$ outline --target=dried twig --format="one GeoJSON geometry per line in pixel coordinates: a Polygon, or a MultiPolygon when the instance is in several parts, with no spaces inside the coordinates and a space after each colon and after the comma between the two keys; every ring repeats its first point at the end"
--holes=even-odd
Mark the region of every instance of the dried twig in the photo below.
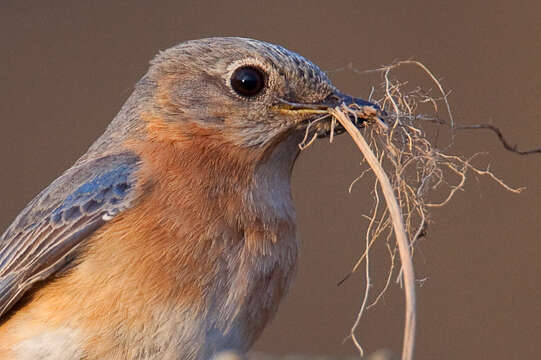
{"type": "MultiPolygon", "coordinates": [[[[412,257],[415,243],[426,234],[427,225],[430,221],[428,210],[432,207],[445,206],[458,191],[463,190],[469,172],[490,177],[505,189],[518,194],[523,188],[511,188],[487,168],[479,168],[472,163],[479,153],[467,159],[448,153],[453,142],[454,130],[470,128],[486,128],[495,132],[508,150],[525,154],[541,152],[541,149],[519,151],[505,140],[497,128],[489,125],[457,126],[454,122],[446,93],[435,75],[425,65],[409,59],[377,70],[382,73],[384,81],[379,90],[372,88],[369,98],[388,113],[384,123],[380,118],[384,113],[371,106],[344,105],[324,111],[318,110],[322,117],[310,125],[303,142],[305,148],[311,144],[309,133],[329,134],[333,139],[336,120],[345,129],[359,147],[376,178],[374,192],[375,205],[370,217],[366,216],[370,222],[365,235],[365,249],[357,260],[350,273],[340,281],[339,286],[365,262],[366,280],[365,290],[359,311],[349,335],[362,355],[363,350],[355,334],[364,312],[379,301],[388,288],[395,269],[395,256],[397,251],[401,261],[397,274],[397,282],[405,288],[406,314],[402,360],[411,360],[413,356],[416,323],[415,280],[412,257]],[[377,239],[387,233],[387,248],[391,257],[391,263],[384,287],[369,304],[369,292],[372,285],[369,262],[369,254],[377,239]],[[421,68],[436,85],[441,96],[436,99],[418,87],[410,92],[403,90],[406,83],[391,79],[391,71],[402,65],[413,65],[421,68]],[[428,122],[449,127],[452,131],[450,145],[443,150],[436,148],[434,139],[430,141],[423,128],[428,122]],[[444,102],[449,121],[445,121],[437,115],[439,102],[444,102]],[[419,114],[419,104],[432,105],[433,115],[419,114]],[[388,207],[380,210],[378,182],[388,207]],[[440,200],[429,199],[433,193],[439,194],[440,200]],[[392,234],[396,239],[396,244],[390,244],[392,234]],[[331,115],[332,121],[319,121],[331,115]],[[362,135],[357,127],[360,123],[362,128],[362,135]],[[443,198],[440,190],[444,190],[443,198]]],[[[350,191],[355,182],[368,171],[364,170],[350,186],[350,191]]]]}
{"type": "Polygon", "coordinates": [[[503,134],[499,128],[493,125],[489,124],[477,124],[473,125],[458,125],[453,128],[460,130],[485,129],[490,130],[496,134],[499,140],[505,149],[511,152],[521,155],[528,155],[532,154],[537,153],[541,154],[541,148],[537,148],[528,150],[518,150],[517,145],[512,145],[504,138],[503,134]]]}
{"type": "Polygon", "coordinates": [[[416,319],[415,278],[413,264],[411,257],[408,239],[402,218],[402,213],[400,207],[396,198],[390,181],[385,171],[367,143],[359,131],[344,112],[339,108],[329,110],[332,115],[338,120],[352,138],[364,156],[377,178],[381,187],[387,206],[389,210],[403,268],[405,286],[406,308],[405,329],[402,356],[402,360],[412,360],[414,347],[416,319]]]}

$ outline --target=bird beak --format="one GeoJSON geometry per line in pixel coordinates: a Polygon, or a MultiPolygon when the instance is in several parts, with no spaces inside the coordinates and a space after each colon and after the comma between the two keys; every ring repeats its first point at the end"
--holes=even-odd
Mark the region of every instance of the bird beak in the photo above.
{"type": "MultiPolygon", "coordinates": [[[[386,115],[378,105],[362,99],[353,97],[336,91],[320,102],[307,104],[290,102],[280,99],[280,111],[292,114],[312,114],[322,116],[329,113],[329,109],[333,109],[340,106],[344,105],[350,108],[355,108],[380,119],[386,115]]],[[[366,119],[356,118],[350,115],[350,119],[354,122],[357,127],[363,127],[366,119]]],[[[338,124],[338,133],[342,132],[341,126],[338,124]]]]}
{"type": "Polygon", "coordinates": [[[339,92],[335,92],[324,99],[320,106],[324,106],[327,108],[333,108],[339,106],[343,104],[349,107],[360,107],[358,108],[368,107],[372,108],[377,114],[381,113],[381,110],[379,106],[365,100],[359,98],[355,98],[346,94],[339,92]]]}

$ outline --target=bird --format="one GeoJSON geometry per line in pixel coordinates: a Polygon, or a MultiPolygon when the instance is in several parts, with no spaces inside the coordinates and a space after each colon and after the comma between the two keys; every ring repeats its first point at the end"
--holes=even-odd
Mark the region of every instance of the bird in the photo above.
{"type": "Polygon", "coordinates": [[[72,360],[169,359],[206,360],[225,350],[245,354],[276,312],[294,277],[299,249],[295,210],[291,190],[291,172],[300,151],[298,146],[307,132],[323,137],[329,126],[307,129],[315,120],[330,125],[324,110],[342,104],[369,107],[379,112],[378,105],[341,93],[322,70],[307,59],[283,47],[258,40],[236,37],[216,37],[183,42],[159,53],[105,131],[76,162],[33,199],[0,237],[0,358],[8,360],[72,360]]]}

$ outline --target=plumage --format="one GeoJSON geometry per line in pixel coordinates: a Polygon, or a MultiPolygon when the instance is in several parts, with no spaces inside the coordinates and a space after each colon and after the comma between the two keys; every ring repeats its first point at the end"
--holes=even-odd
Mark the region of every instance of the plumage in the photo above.
{"type": "Polygon", "coordinates": [[[60,271],[74,259],[79,245],[93,232],[120,212],[129,207],[131,199],[129,192],[135,181],[130,176],[137,166],[137,157],[129,153],[103,157],[86,163],[77,164],[54,182],[29,204],[0,238],[0,317],[6,313],[21,297],[35,285],[60,271]]]}
{"type": "Polygon", "coordinates": [[[0,239],[0,358],[10,360],[35,359],[60,360],[180,359],[205,360],[224,350],[247,351],[275,313],[294,276],[298,251],[295,216],[290,183],[291,173],[307,124],[318,116],[318,111],[345,101],[363,102],[340,94],[321,70],[304,58],[281,47],[251,39],[233,38],[213,38],[186,42],[160,53],[103,135],[89,149],[71,168],[44,190],[21,213],[0,239]],[[241,67],[249,77],[232,83],[231,76],[241,67]],[[264,85],[254,88],[241,88],[253,84],[264,85]]]}

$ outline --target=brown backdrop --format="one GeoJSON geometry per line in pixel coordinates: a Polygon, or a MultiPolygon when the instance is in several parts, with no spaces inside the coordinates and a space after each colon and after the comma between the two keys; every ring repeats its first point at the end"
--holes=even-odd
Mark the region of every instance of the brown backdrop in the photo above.
{"type": "MultiPolygon", "coordinates": [[[[184,40],[212,36],[248,36],[280,44],[301,53],[329,71],[352,62],[359,69],[371,69],[398,59],[414,58],[423,61],[442,77],[446,87],[453,90],[451,100],[458,121],[463,123],[492,122],[502,128],[512,141],[528,147],[541,145],[540,89],[541,27],[541,2],[479,1],[378,1],[278,2],[236,1],[208,2],[154,1],[32,2],[3,0],[0,5],[0,42],[2,50],[0,73],[0,163],[3,171],[0,180],[0,225],[4,229],[23,206],[82,153],[113,117],[157,51],[184,40]]],[[[417,349],[417,359],[501,359],[538,358],[541,327],[539,235],[541,155],[522,157],[503,151],[493,136],[483,132],[462,134],[457,147],[464,154],[488,150],[493,169],[511,184],[526,186],[528,190],[519,196],[507,193],[486,178],[473,179],[447,208],[435,211],[429,238],[421,242],[416,258],[418,277],[429,277],[418,292],[420,313],[417,349]]],[[[355,354],[351,342],[342,343],[360,302],[362,277],[358,275],[339,288],[336,283],[351,265],[362,247],[360,209],[369,202],[368,189],[356,187],[352,196],[345,189],[357,173],[358,153],[345,136],[332,145],[322,141],[301,156],[294,174],[294,193],[298,209],[302,253],[299,274],[289,297],[254,348],[272,353],[355,354]]],[[[369,351],[385,346],[399,352],[403,317],[402,292],[395,286],[378,306],[369,311],[361,326],[360,338],[369,351]]],[[[366,95],[373,82],[348,72],[331,74],[338,87],[355,95],[366,95]]],[[[385,257],[372,257],[375,269],[385,270],[385,257]]]]}

